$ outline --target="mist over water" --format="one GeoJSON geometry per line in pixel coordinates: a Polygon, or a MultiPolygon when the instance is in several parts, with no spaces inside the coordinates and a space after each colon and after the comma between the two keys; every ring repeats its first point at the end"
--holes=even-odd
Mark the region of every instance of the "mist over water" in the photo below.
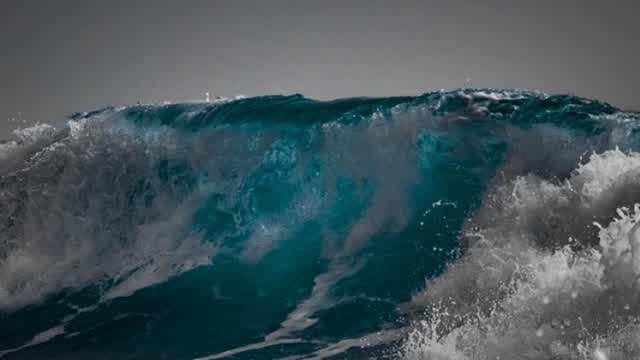
{"type": "Polygon", "coordinates": [[[157,358],[178,359],[311,359],[334,358],[479,359],[625,359],[639,357],[640,195],[639,114],[620,111],[596,100],[523,91],[465,90],[430,93],[415,97],[357,98],[322,102],[295,96],[273,96],[204,103],[142,105],[74,114],[68,121],[16,130],[0,147],[0,357],[15,359],[157,358]]]}

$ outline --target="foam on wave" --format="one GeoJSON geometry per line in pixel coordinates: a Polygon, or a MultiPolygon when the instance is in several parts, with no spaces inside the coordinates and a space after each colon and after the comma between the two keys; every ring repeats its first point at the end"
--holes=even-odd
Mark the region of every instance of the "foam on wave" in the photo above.
{"type": "Polygon", "coordinates": [[[630,359],[640,355],[640,309],[638,305],[640,298],[640,154],[612,150],[593,155],[564,181],[548,181],[532,175],[519,177],[499,187],[487,196],[486,204],[468,223],[466,237],[468,247],[462,259],[450,265],[442,275],[430,281],[425,291],[414,296],[410,306],[425,312],[425,318],[418,323],[404,346],[404,356],[409,359],[552,359],[630,359]]]}

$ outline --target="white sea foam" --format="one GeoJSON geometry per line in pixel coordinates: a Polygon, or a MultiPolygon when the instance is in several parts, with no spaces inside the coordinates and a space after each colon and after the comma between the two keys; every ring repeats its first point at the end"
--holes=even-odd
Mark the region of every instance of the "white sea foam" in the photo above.
{"type": "Polygon", "coordinates": [[[9,354],[17,352],[24,349],[42,344],[47,342],[57,337],[65,334],[65,330],[64,325],[60,325],[49,329],[37,334],[30,340],[26,343],[18,347],[0,351],[0,358],[2,358],[9,354]]]}
{"type": "Polygon", "coordinates": [[[474,359],[629,359],[640,357],[640,232],[640,206],[636,205],[631,209],[622,205],[637,203],[640,178],[640,154],[612,150],[601,154],[594,154],[563,183],[554,183],[532,176],[520,177],[488,195],[484,207],[468,223],[468,248],[464,257],[449,266],[445,273],[429,282],[425,290],[415,295],[410,305],[421,320],[416,322],[401,352],[402,357],[409,359],[465,360],[474,359]],[[593,226],[594,219],[603,225],[593,226]],[[621,206],[616,212],[614,204],[621,206]]]}
{"type": "Polygon", "coordinates": [[[127,295],[141,288],[161,282],[174,275],[209,262],[216,250],[216,245],[202,241],[190,228],[191,216],[199,204],[197,191],[184,199],[173,189],[161,183],[153,171],[154,153],[164,154],[172,142],[169,135],[136,137],[115,122],[104,122],[96,118],[70,121],[68,126],[59,129],[44,124],[16,131],[14,143],[5,147],[11,161],[3,162],[0,173],[4,182],[0,196],[0,260],[0,311],[8,311],[43,300],[49,295],[67,289],[77,289],[107,280],[116,284],[105,296],[105,300],[127,295]],[[145,203],[145,194],[155,196],[145,203]]]}

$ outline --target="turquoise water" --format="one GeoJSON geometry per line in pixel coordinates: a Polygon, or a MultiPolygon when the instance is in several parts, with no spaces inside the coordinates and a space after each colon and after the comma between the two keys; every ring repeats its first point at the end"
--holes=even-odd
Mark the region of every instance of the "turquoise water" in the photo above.
{"type": "Polygon", "coordinates": [[[75,114],[67,121],[21,129],[0,145],[0,350],[6,359],[184,359],[225,357],[236,359],[316,358],[399,358],[409,330],[422,313],[412,305],[417,293],[429,288],[428,283],[465,255],[465,232],[495,186],[526,174],[556,181],[567,178],[586,155],[616,148],[629,152],[638,149],[637,114],[623,112],[604,103],[571,96],[555,96],[523,91],[468,90],[430,93],[415,97],[363,98],[317,101],[298,95],[260,97],[221,102],[130,106],[75,114]],[[361,340],[379,332],[379,341],[361,340]]]}

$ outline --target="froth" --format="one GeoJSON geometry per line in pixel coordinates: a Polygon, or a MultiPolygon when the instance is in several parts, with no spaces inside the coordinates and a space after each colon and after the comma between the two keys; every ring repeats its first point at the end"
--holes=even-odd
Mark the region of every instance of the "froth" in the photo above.
{"type": "Polygon", "coordinates": [[[417,321],[402,350],[402,356],[410,359],[628,359],[640,356],[640,308],[638,304],[640,299],[640,205],[635,205],[640,177],[640,153],[626,154],[617,149],[599,154],[594,154],[565,181],[549,181],[531,175],[517,178],[488,194],[484,207],[469,221],[465,241],[468,247],[464,256],[428,284],[426,290],[414,296],[411,306],[423,320],[417,321]]]}
{"type": "Polygon", "coordinates": [[[75,289],[109,280],[116,285],[105,297],[111,298],[128,294],[140,288],[151,285],[199,264],[206,263],[216,249],[212,244],[200,241],[197,234],[189,228],[192,213],[196,210],[197,193],[184,197],[179,190],[159,181],[153,172],[154,153],[161,154],[170,141],[157,141],[133,136],[114,122],[104,122],[98,119],[70,121],[68,126],[60,129],[42,125],[16,131],[17,140],[12,144],[10,159],[14,162],[4,162],[0,172],[2,187],[0,194],[0,292],[0,310],[8,311],[43,300],[49,295],[65,289],[75,289]]]}

